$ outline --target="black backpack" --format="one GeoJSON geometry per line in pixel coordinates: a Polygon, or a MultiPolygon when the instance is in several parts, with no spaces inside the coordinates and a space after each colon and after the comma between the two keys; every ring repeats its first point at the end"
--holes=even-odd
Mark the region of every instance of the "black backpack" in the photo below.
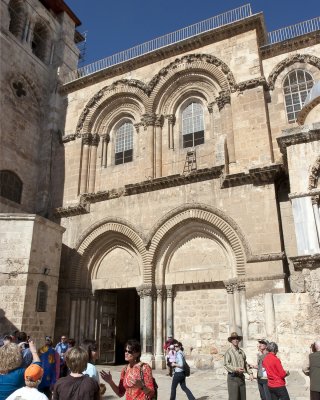
{"type": "MultiPolygon", "coordinates": [[[[152,378],[153,380],[154,392],[154,396],[151,398],[150,399],[148,398],[150,400],[157,400],[158,396],[158,385],[154,377],[152,378]]],[[[143,383],[144,385],[144,379],[142,367],[143,367],[144,363],[141,363],[140,366],[140,372],[141,380],[143,383]]]]}

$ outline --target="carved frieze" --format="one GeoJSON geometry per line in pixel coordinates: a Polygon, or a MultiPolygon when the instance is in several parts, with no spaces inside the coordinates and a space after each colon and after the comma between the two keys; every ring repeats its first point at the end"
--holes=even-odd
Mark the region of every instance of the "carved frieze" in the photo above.
{"type": "Polygon", "coordinates": [[[254,88],[259,86],[263,86],[266,90],[268,87],[265,77],[258,77],[260,78],[256,78],[241,82],[237,84],[237,90],[241,91],[241,92],[246,90],[254,88]]]}
{"type": "Polygon", "coordinates": [[[300,271],[304,269],[304,268],[311,269],[319,268],[320,266],[320,254],[316,254],[312,255],[308,255],[302,256],[290,257],[290,259],[294,265],[294,269],[300,271]]]}
{"type": "Polygon", "coordinates": [[[311,142],[320,140],[320,128],[316,129],[310,128],[306,126],[297,127],[290,129],[284,130],[281,136],[277,137],[277,141],[280,148],[281,154],[286,154],[286,147],[298,144],[311,142]]]}

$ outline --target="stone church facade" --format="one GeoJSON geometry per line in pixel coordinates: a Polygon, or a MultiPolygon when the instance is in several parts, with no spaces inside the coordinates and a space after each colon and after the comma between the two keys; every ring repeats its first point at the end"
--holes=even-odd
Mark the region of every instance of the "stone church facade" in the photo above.
{"type": "MultiPolygon", "coordinates": [[[[162,345],[167,335],[172,334],[181,340],[195,366],[220,368],[227,337],[233,330],[243,334],[243,344],[250,355],[254,353],[257,338],[266,337],[278,342],[289,368],[299,368],[312,340],[319,335],[320,248],[319,192],[320,153],[319,96],[317,83],[320,79],[319,29],[278,42],[268,41],[262,13],[248,14],[229,23],[108,67],[92,70],[88,67],[68,74],[77,55],[70,28],[78,23],[71,10],[59,10],[60,21],[69,24],[69,44],[60,60],[58,78],[52,77],[52,84],[57,83],[56,91],[48,90],[46,104],[50,120],[41,115],[37,121],[25,112],[27,121],[34,120],[34,141],[45,131],[49,135],[34,160],[37,177],[27,177],[48,190],[44,194],[35,185],[30,207],[18,208],[12,200],[4,199],[0,226],[7,239],[0,244],[4,249],[13,243],[2,263],[11,274],[1,276],[6,302],[19,290],[25,293],[14,321],[10,305],[5,306],[6,319],[38,336],[44,333],[66,334],[79,340],[93,336],[100,343],[100,362],[122,362],[122,347],[129,337],[140,338],[143,348],[143,358],[158,368],[164,367],[162,345]],[[48,308],[33,315],[41,282],[48,287],[48,308]],[[23,242],[31,244],[30,258],[18,252],[23,242]],[[27,226],[31,226],[29,236],[16,235],[27,226]],[[48,199],[44,214],[39,206],[48,199]],[[37,157],[43,158],[43,167],[39,166],[37,157]],[[48,154],[53,156],[48,170],[48,154]],[[40,319],[45,329],[38,328],[40,319]]],[[[14,113],[23,106],[9,101],[9,93],[5,103],[9,116],[5,133],[9,155],[12,147],[9,138],[20,118],[14,113]]],[[[8,156],[0,169],[21,175],[25,166],[23,159],[8,156]]],[[[11,67],[3,79],[9,85],[8,75],[11,67]]],[[[39,82],[44,91],[47,84],[39,82]]]]}

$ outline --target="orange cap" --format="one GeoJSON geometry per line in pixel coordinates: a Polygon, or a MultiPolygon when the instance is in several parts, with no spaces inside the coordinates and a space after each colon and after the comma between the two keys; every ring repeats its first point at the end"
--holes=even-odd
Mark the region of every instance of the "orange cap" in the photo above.
{"type": "Polygon", "coordinates": [[[31,364],[25,371],[24,376],[25,380],[28,380],[36,382],[42,378],[44,371],[42,367],[36,364],[31,364]]]}

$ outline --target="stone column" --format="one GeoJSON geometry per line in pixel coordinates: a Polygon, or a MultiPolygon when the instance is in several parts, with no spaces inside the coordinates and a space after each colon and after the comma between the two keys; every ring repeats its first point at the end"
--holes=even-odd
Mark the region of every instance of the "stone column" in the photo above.
{"type": "Polygon", "coordinates": [[[96,299],[94,295],[92,295],[89,300],[89,337],[92,338],[96,338],[95,333],[96,315],[96,299]]]}
{"type": "Polygon", "coordinates": [[[143,117],[143,122],[144,126],[147,131],[147,136],[146,140],[147,146],[147,154],[149,155],[147,159],[146,168],[148,172],[148,176],[153,179],[155,177],[154,158],[154,133],[155,117],[156,119],[155,114],[144,114],[143,117]]]}
{"type": "Polygon", "coordinates": [[[172,285],[168,285],[167,287],[166,285],[166,335],[164,336],[168,337],[169,335],[173,336],[173,296],[174,290],[172,285]]]}
{"type": "Polygon", "coordinates": [[[238,334],[242,335],[241,315],[240,297],[238,287],[238,283],[234,283],[234,289],[233,293],[234,303],[235,316],[236,330],[238,334]]]}
{"type": "Polygon", "coordinates": [[[109,134],[107,134],[103,136],[102,147],[102,167],[105,168],[107,167],[107,157],[108,145],[110,141],[110,137],[109,134]]]}
{"type": "Polygon", "coordinates": [[[231,282],[227,281],[224,281],[224,284],[226,288],[227,292],[228,303],[229,319],[229,333],[234,332],[236,329],[235,319],[234,302],[233,296],[234,286],[231,282]]]}
{"type": "Polygon", "coordinates": [[[140,342],[142,354],[146,352],[145,346],[145,342],[144,323],[144,292],[142,287],[140,287],[136,289],[139,297],[140,299],[140,342]]]}
{"type": "Polygon", "coordinates": [[[145,325],[144,334],[144,346],[145,352],[141,356],[141,360],[149,364],[154,368],[153,345],[153,286],[148,284],[140,286],[143,292],[144,304],[144,327],[145,325]]]}
{"type": "Polygon", "coordinates": [[[88,322],[86,313],[87,303],[87,298],[82,298],[80,301],[80,319],[79,330],[80,342],[87,337],[87,324],[88,322]]]}
{"type": "Polygon", "coordinates": [[[82,137],[82,148],[81,167],[80,184],[80,188],[79,193],[82,194],[87,192],[88,169],[89,151],[89,149],[91,141],[91,134],[84,134],[82,137]]]}
{"type": "Polygon", "coordinates": [[[89,185],[88,192],[93,194],[95,187],[96,165],[97,159],[97,149],[99,142],[100,138],[98,134],[93,134],[92,136],[90,154],[90,158],[89,179],[89,185]]]}
{"type": "Polygon", "coordinates": [[[70,318],[69,337],[73,338],[75,337],[76,327],[76,306],[77,304],[76,299],[72,298],[71,299],[71,303],[70,318]]]}
{"type": "Polygon", "coordinates": [[[168,141],[169,149],[174,149],[174,136],[173,127],[175,123],[175,116],[174,114],[170,114],[166,116],[168,120],[168,141]]]}
{"type": "Polygon", "coordinates": [[[276,335],[275,324],[275,313],[274,308],[273,297],[272,293],[265,293],[264,298],[264,302],[265,320],[265,324],[266,334],[267,338],[273,338],[273,340],[276,340],[275,333],[276,335]]]}
{"type": "Polygon", "coordinates": [[[238,289],[240,296],[241,319],[242,333],[244,346],[248,339],[248,321],[247,312],[245,284],[246,283],[242,282],[238,284],[238,289]]]}
{"type": "Polygon", "coordinates": [[[159,114],[156,118],[155,123],[155,177],[158,178],[162,176],[162,136],[163,116],[159,114]]]}
{"type": "Polygon", "coordinates": [[[163,301],[164,289],[161,285],[156,288],[157,297],[156,312],[156,350],[155,365],[157,369],[164,369],[165,367],[165,358],[163,352],[163,318],[162,320],[163,312],[163,301]]]}

